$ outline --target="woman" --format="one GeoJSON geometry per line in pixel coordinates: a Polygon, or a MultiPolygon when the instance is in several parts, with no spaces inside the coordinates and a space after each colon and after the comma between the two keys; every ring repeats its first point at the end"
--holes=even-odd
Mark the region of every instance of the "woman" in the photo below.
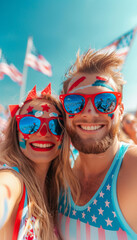
{"type": "Polygon", "coordinates": [[[39,97],[36,95],[36,87],[33,88],[29,94],[21,107],[18,105],[10,106],[11,116],[6,132],[5,139],[1,147],[1,154],[0,159],[2,167],[0,169],[0,235],[0,239],[5,240],[16,239],[20,240],[23,239],[33,240],[31,239],[47,240],[58,239],[57,235],[54,230],[55,218],[56,214],[58,194],[62,180],[60,176],[62,167],[62,163],[59,159],[59,152],[61,147],[63,118],[62,109],[60,103],[50,95],[49,85],[48,88],[44,89],[39,97]]]}
{"type": "Polygon", "coordinates": [[[132,143],[137,144],[137,119],[134,114],[129,113],[125,113],[127,114],[124,114],[123,119],[122,117],[121,128],[120,139],[126,142],[128,142],[132,143]]]}

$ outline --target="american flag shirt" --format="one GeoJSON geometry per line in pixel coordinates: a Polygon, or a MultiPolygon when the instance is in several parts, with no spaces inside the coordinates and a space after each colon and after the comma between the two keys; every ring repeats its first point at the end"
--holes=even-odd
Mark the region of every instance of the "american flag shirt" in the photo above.
{"type": "Polygon", "coordinates": [[[60,194],[58,210],[58,219],[59,227],[63,240],[129,240],[133,240],[137,239],[137,235],[131,228],[126,221],[120,209],[117,198],[117,191],[116,187],[117,183],[117,178],[119,171],[125,152],[127,151],[128,145],[122,142],[120,148],[115,157],[101,185],[98,190],[90,201],[86,205],[82,206],[77,206],[74,202],[71,195],[70,189],[68,189],[68,198],[65,197],[63,193],[60,194]]]}
{"type": "MultiPolygon", "coordinates": [[[[35,229],[34,227],[36,219],[34,216],[32,216],[29,222],[29,224],[27,224],[28,216],[28,196],[26,187],[25,186],[24,198],[23,206],[19,209],[18,208],[19,212],[17,212],[16,221],[15,222],[14,229],[13,233],[12,240],[38,240],[37,234],[35,233],[35,229]],[[17,231],[17,229],[19,225],[19,229],[17,231]],[[24,228],[27,226],[27,229],[24,228]]],[[[0,169],[11,169],[19,173],[19,169],[16,167],[11,167],[5,164],[1,166],[0,165],[0,169]]],[[[39,226],[37,229],[37,233],[39,230],[39,226]]],[[[22,202],[22,199],[21,200],[22,202]]]]}

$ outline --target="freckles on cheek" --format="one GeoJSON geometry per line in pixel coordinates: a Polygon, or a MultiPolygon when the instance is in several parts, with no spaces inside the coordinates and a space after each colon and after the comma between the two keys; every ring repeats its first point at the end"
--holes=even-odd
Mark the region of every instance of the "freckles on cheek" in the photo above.
{"type": "Polygon", "coordinates": [[[20,148],[25,149],[26,149],[26,140],[22,138],[21,140],[23,141],[19,141],[19,144],[20,148]]]}

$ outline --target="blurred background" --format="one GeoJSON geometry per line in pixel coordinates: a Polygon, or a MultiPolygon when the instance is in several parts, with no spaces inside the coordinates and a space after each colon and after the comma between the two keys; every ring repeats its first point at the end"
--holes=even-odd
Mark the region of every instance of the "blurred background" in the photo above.
{"type": "MultiPolygon", "coordinates": [[[[28,67],[26,87],[26,92],[33,88],[34,85],[37,85],[37,89],[41,90],[51,82],[53,91],[58,94],[62,87],[62,82],[64,79],[64,74],[75,60],[78,49],[80,49],[80,53],[82,53],[90,47],[97,50],[103,48],[126,33],[137,26],[137,0],[82,0],[71,0],[67,1],[61,0],[19,0],[21,1],[15,0],[1,0],[0,12],[0,46],[3,55],[8,62],[14,64],[18,70],[22,73],[23,69],[28,40],[29,36],[32,36],[34,45],[38,52],[51,64],[52,72],[52,76],[48,76],[40,72],[28,67]]],[[[137,33],[133,40],[122,70],[124,78],[127,83],[124,88],[124,97],[125,111],[135,112],[137,108],[137,33]]],[[[10,104],[15,104],[19,103],[20,93],[20,85],[12,80],[9,76],[4,75],[3,79],[0,80],[0,104],[6,108],[10,104]]]]}

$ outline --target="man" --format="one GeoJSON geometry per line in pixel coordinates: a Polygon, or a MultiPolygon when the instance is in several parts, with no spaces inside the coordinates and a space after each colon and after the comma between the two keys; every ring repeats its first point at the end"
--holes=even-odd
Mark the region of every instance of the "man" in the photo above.
{"type": "MultiPolygon", "coordinates": [[[[100,51],[94,52],[90,50],[82,56],[78,55],[75,64],[70,68],[68,79],[64,82],[63,89],[60,99],[66,113],[66,129],[73,145],[79,152],[72,171],[74,176],[79,182],[81,188],[80,197],[78,197],[78,192],[73,192],[75,183],[67,174],[67,177],[69,186],[67,199],[62,193],[59,203],[59,216],[58,220],[61,233],[63,239],[84,240],[106,240],[117,240],[137,239],[137,151],[137,147],[120,142],[118,138],[119,132],[119,127],[123,112],[122,91],[124,82],[118,69],[122,63],[115,53],[107,53],[105,54],[100,51]]],[[[66,156],[65,166],[70,160],[66,156]]],[[[64,156],[68,154],[65,148],[64,156]]],[[[67,164],[67,170],[70,170],[67,164]]]]}

